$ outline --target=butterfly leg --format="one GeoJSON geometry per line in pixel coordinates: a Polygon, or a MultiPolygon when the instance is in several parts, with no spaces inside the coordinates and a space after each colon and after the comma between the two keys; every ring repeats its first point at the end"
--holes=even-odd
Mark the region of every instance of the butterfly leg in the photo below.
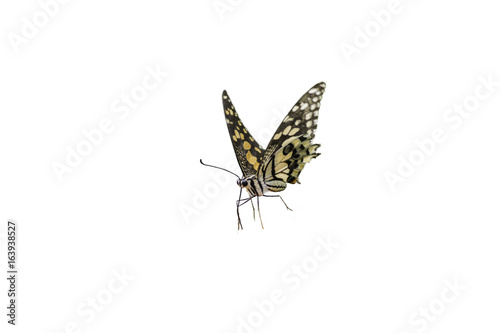
{"type": "MultiPolygon", "coordinates": [[[[242,200],[240,195],[240,200],[239,198],[236,202],[237,207],[238,225],[238,230],[240,230],[240,226],[243,231],[243,229],[239,213],[239,207],[248,202],[249,200],[252,204],[252,208],[253,207],[253,203],[251,200],[253,197],[243,199],[242,200]]],[[[255,208],[254,210],[254,220],[255,218],[255,208]]]]}
{"type": "Polygon", "coordinates": [[[238,223],[238,230],[240,230],[240,226],[242,231],[243,229],[239,213],[239,205],[237,205],[237,209],[238,223]]]}
{"type": "Polygon", "coordinates": [[[259,198],[257,195],[257,203],[259,216],[261,224],[262,229],[264,229],[261,217],[259,202],[259,198]]]}
{"type": "Polygon", "coordinates": [[[253,203],[253,202],[254,201],[250,200],[252,205],[253,213],[253,218],[255,222],[255,209],[253,203]]]}
{"type": "Polygon", "coordinates": [[[240,201],[242,201],[241,198],[242,190],[240,190],[239,198],[236,202],[237,209],[238,225],[238,230],[240,230],[240,226],[243,231],[242,223],[241,225],[241,219],[239,213],[240,201]]]}
{"type": "Polygon", "coordinates": [[[293,211],[292,209],[288,207],[288,206],[280,195],[263,195],[266,197],[279,197],[282,201],[288,210],[293,211]]]}

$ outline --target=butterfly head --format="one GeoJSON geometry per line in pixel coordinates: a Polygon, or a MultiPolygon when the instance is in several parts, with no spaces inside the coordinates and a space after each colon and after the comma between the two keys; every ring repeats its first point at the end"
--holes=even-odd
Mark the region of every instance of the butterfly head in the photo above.
{"type": "Polygon", "coordinates": [[[241,188],[245,188],[248,187],[249,183],[246,179],[242,178],[243,179],[238,179],[237,181],[237,185],[241,187],[241,188]]]}

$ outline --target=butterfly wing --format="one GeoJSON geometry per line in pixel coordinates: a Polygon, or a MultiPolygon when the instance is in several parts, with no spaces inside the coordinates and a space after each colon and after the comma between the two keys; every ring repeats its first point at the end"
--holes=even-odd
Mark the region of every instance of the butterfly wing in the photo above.
{"type": "Polygon", "coordinates": [[[239,165],[245,177],[256,173],[261,164],[264,153],[264,149],[262,147],[254,138],[246,128],[239,117],[226,91],[224,89],[222,96],[225,117],[230,137],[237,159],[239,165]]]}
{"type": "Polygon", "coordinates": [[[298,182],[298,178],[306,163],[320,155],[316,150],[320,145],[311,142],[315,135],[316,130],[321,99],[325,90],[326,86],[325,82],[320,82],[307,91],[296,103],[278,128],[268,145],[264,154],[261,167],[258,174],[261,174],[268,189],[275,192],[284,190],[287,183],[294,183],[298,182]]]}

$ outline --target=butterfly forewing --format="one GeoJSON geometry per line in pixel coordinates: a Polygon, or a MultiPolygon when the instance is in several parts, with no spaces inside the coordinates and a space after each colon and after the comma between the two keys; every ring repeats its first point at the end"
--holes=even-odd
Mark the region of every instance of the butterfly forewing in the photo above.
{"type": "Polygon", "coordinates": [[[262,148],[244,125],[238,115],[226,91],[223,91],[222,97],[225,117],[231,141],[240,167],[244,177],[255,174],[261,165],[262,159],[264,155],[264,149],[262,148]]]}
{"type": "Polygon", "coordinates": [[[314,86],[297,101],[280,125],[271,139],[266,149],[264,160],[265,160],[277,150],[281,148],[282,143],[292,136],[298,136],[306,134],[310,134],[310,139],[314,138],[315,132],[317,125],[320,103],[326,86],[324,82],[320,82],[314,86]]]}
{"type": "Polygon", "coordinates": [[[308,162],[320,154],[315,152],[320,145],[311,142],[314,137],[317,125],[320,103],[326,86],[324,82],[320,82],[307,91],[296,103],[280,125],[267,146],[259,173],[263,178],[269,190],[274,191],[281,191],[285,189],[287,183],[294,183],[298,182],[298,177],[304,166],[308,162]]]}

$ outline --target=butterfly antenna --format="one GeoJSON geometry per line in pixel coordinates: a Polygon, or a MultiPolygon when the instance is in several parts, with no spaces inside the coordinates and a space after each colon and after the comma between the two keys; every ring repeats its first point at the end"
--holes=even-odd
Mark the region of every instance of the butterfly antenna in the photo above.
{"type": "Polygon", "coordinates": [[[239,179],[240,179],[240,177],[234,173],[226,169],[219,167],[211,165],[206,164],[201,160],[203,159],[200,159],[200,163],[205,166],[216,168],[222,170],[223,170],[230,173],[234,175],[239,179]]]}

